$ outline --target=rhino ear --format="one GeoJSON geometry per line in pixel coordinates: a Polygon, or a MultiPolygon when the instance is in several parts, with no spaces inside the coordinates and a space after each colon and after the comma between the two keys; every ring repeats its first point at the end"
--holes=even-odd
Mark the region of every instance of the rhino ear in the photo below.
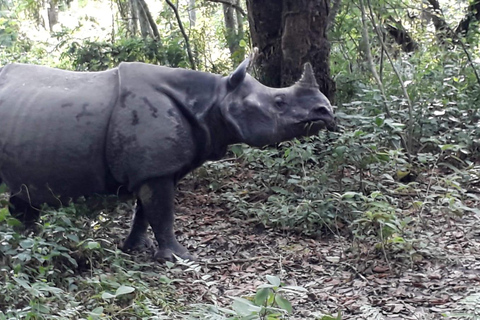
{"type": "Polygon", "coordinates": [[[258,48],[254,48],[252,52],[237,68],[233,73],[229,76],[228,83],[231,88],[235,88],[243,82],[245,78],[246,74],[248,70],[253,64],[255,62],[256,58],[258,55],[258,48]]]}
{"type": "Polygon", "coordinates": [[[304,64],[304,70],[301,78],[296,84],[303,87],[312,88],[317,88],[319,87],[317,81],[316,81],[312,66],[309,62],[308,62],[304,64]]]}

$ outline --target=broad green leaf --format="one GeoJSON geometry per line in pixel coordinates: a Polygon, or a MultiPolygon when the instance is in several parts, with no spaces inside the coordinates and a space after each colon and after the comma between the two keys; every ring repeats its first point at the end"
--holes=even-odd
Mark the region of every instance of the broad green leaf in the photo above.
{"type": "Polygon", "coordinates": [[[235,154],[236,157],[240,157],[243,153],[243,148],[241,144],[236,144],[230,147],[231,151],[235,154]]]}
{"type": "Polygon", "coordinates": [[[19,243],[22,248],[27,249],[33,247],[34,243],[35,242],[31,239],[26,239],[24,240],[23,240],[19,243]]]}
{"type": "Polygon", "coordinates": [[[379,117],[376,117],[375,120],[375,124],[379,127],[383,125],[384,121],[385,120],[379,117]]]}
{"type": "Polygon", "coordinates": [[[118,296],[127,294],[135,291],[135,288],[128,286],[121,285],[116,291],[115,296],[118,296]]]}
{"type": "Polygon", "coordinates": [[[17,277],[13,277],[14,281],[15,281],[21,286],[25,289],[29,289],[31,288],[30,284],[26,281],[22,279],[17,277]]]}
{"type": "Polygon", "coordinates": [[[270,294],[273,294],[272,290],[268,288],[262,288],[258,290],[257,290],[254,301],[257,306],[264,306],[270,294]]]}
{"type": "Polygon", "coordinates": [[[102,294],[102,298],[105,300],[111,299],[116,297],[115,296],[115,295],[112,294],[107,292],[103,292],[102,294]]]}
{"type": "Polygon", "coordinates": [[[234,297],[234,301],[232,305],[232,307],[237,313],[239,315],[244,317],[256,314],[258,314],[262,308],[253,304],[252,302],[246,299],[237,297],[234,297]]]}
{"type": "Polygon", "coordinates": [[[74,234],[67,234],[66,237],[71,240],[75,242],[79,242],[80,241],[78,235],[74,234]]]}
{"type": "Polygon", "coordinates": [[[275,276],[269,275],[267,275],[266,278],[268,282],[277,287],[279,287],[281,284],[281,282],[279,278],[275,276]]]}
{"type": "Polygon", "coordinates": [[[1,222],[5,221],[8,216],[9,216],[9,212],[7,208],[1,208],[0,211],[0,222],[1,222]]]}
{"type": "Polygon", "coordinates": [[[22,225],[21,221],[17,220],[19,219],[13,218],[8,218],[7,220],[7,224],[12,227],[17,227],[22,225]]]}
{"type": "Polygon", "coordinates": [[[96,307],[96,308],[92,310],[89,314],[94,317],[98,317],[102,316],[104,308],[102,307],[96,307]]]}
{"type": "Polygon", "coordinates": [[[350,199],[356,196],[356,195],[360,195],[359,193],[355,192],[346,192],[342,195],[342,199],[350,199]]]}
{"type": "Polygon", "coordinates": [[[95,241],[90,241],[87,243],[87,247],[92,250],[95,249],[99,249],[101,247],[99,243],[95,241]]]}
{"type": "Polygon", "coordinates": [[[21,261],[26,262],[31,260],[31,255],[27,253],[21,253],[19,254],[15,257],[21,261]]]}
{"type": "Polygon", "coordinates": [[[281,295],[279,294],[278,293],[275,297],[275,301],[279,307],[285,310],[289,313],[292,313],[293,309],[291,303],[281,295]]]}

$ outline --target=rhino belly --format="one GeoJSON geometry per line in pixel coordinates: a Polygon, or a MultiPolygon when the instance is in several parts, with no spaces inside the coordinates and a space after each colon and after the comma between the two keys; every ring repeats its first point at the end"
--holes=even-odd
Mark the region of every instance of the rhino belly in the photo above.
{"type": "Polygon", "coordinates": [[[118,82],[116,70],[96,73],[69,72],[44,67],[23,65],[7,65],[0,75],[0,177],[9,187],[12,193],[36,205],[43,203],[59,204],[59,200],[97,193],[103,193],[106,188],[107,169],[105,162],[105,137],[112,108],[115,103],[118,82]]]}

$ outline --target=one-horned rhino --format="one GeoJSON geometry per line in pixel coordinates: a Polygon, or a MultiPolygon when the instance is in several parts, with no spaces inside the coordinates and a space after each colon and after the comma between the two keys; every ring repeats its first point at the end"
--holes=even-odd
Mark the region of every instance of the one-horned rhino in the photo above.
{"type": "Polygon", "coordinates": [[[42,204],[61,205],[73,199],[94,194],[116,194],[121,186],[137,197],[137,204],[130,233],[123,245],[123,249],[129,251],[152,243],[147,237],[147,227],[151,226],[159,245],[154,258],[170,260],[175,256],[191,259],[191,255],[176,239],[173,231],[175,186],[182,177],[208,160],[218,160],[226,153],[228,144],[243,143],[258,147],[316,133],[322,128],[335,129],[334,115],[329,100],[319,91],[310,63],[305,64],[303,76],[294,86],[277,89],[264,86],[247,74],[247,67],[253,57],[249,57],[229,76],[137,63],[121,63],[118,68],[100,72],[74,72],[39,66],[19,64],[9,64],[0,69],[0,180],[6,183],[11,193],[12,213],[30,215],[42,204]]]}

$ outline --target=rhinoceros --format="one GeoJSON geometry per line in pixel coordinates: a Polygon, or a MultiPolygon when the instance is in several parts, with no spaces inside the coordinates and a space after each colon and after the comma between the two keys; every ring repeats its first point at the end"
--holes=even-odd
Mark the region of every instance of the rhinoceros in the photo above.
{"type": "Polygon", "coordinates": [[[136,197],[137,203],[129,235],[123,244],[123,250],[128,251],[154,244],[147,236],[147,228],[151,226],[158,244],[154,258],[161,260],[172,260],[176,256],[186,259],[194,258],[176,239],[173,228],[174,216],[174,194],[177,181],[208,160],[217,160],[226,154],[228,144],[244,143],[258,147],[316,133],[322,129],[334,130],[336,125],[333,110],[327,98],[320,92],[309,63],[305,64],[302,77],[295,85],[285,88],[267,88],[247,73],[251,55],[229,76],[140,63],[121,63],[117,68],[99,72],[75,72],[40,66],[20,64],[9,64],[0,69],[0,178],[9,188],[12,214],[33,215],[43,203],[59,206],[79,197],[97,194],[116,194],[121,187],[136,197]]]}

